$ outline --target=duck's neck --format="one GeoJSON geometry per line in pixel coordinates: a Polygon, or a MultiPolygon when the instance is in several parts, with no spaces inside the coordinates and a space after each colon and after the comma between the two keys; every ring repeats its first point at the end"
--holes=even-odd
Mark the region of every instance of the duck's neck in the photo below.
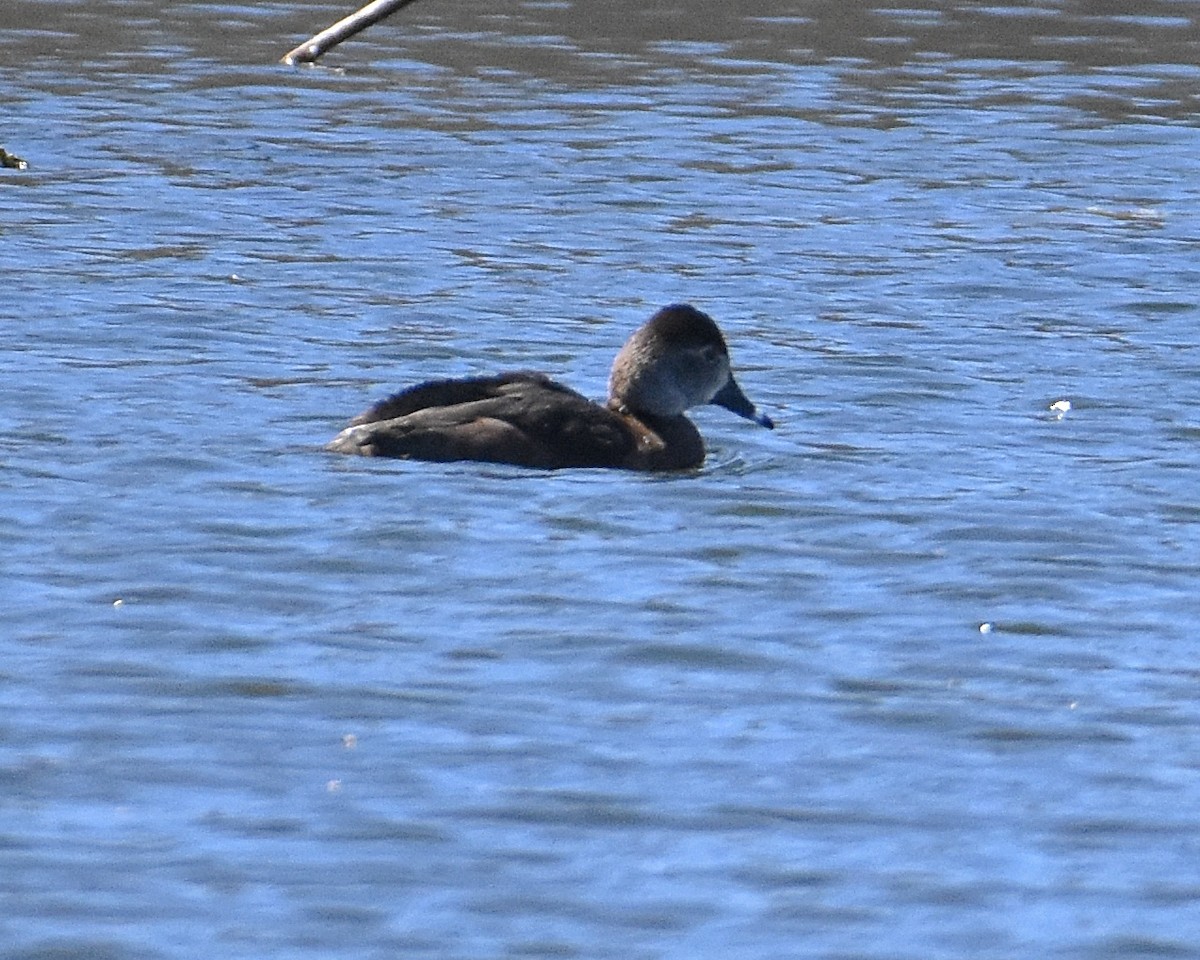
{"type": "Polygon", "coordinates": [[[636,442],[635,450],[630,456],[628,466],[634,469],[649,470],[675,470],[696,468],[703,463],[705,455],[703,440],[695,425],[684,415],[663,416],[631,411],[619,403],[610,400],[608,407],[625,422],[636,442]]]}

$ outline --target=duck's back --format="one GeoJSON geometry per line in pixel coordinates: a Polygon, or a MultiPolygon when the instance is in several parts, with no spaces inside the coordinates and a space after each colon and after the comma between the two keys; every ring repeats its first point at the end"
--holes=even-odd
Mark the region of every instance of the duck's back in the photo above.
{"type": "Polygon", "coordinates": [[[335,452],[436,461],[476,460],[545,468],[622,466],[633,452],[637,442],[622,417],[539,373],[518,372],[486,377],[429,381],[405,390],[382,401],[360,415],[328,445],[335,452]]]}

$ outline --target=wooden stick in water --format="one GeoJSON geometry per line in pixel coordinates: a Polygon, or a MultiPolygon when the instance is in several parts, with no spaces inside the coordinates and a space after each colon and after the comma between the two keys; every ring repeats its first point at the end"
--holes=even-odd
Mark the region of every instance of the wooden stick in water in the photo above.
{"type": "Polygon", "coordinates": [[[292,50],[283,57],[281,62],[290,65],[314,61],[326,51],[371,25],[385,18],[416,0],[373,0],[351,15],[339,21],[292,50]]]}
{"type": "Polygon", "coordinates": [[[28,170],[28,163],[24,160],[8,152],[4,149],[0,147],[0,167],[10,168],[20,170],[28,170]]]}

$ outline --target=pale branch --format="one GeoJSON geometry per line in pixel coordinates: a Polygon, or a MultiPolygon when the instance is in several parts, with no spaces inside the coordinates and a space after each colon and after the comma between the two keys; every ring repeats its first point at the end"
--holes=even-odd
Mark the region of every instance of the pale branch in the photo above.
{"type": "Polygon", "coordinates": [[[338,44],[416,0],[374,0],[351,15],[339,21],[292,50],[283,57],[281,62],[291,65],[314,61],[327,51],[338,44]]]}

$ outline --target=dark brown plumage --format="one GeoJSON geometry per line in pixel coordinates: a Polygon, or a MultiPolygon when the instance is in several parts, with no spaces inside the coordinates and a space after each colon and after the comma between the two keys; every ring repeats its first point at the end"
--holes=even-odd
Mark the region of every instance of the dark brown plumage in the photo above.
{"type": "Polygon", "coordinates": [[[703,439],[683,410],[711,401],[770,428],[770,419],[757,413],[731,375],[726,346],[718,328],[708,316],[690,306],[676,305],[662,309],[623,347],[614,365],[608,404],[602,406],[540,373],[514,372],[491,376],[426,382],[397,393],[358,416],[327,447],[335,452],[436,461],[477,460],[551,469],[574,467],[612,467],[642,470],[688,469],[703,463],[703,439]]]}

